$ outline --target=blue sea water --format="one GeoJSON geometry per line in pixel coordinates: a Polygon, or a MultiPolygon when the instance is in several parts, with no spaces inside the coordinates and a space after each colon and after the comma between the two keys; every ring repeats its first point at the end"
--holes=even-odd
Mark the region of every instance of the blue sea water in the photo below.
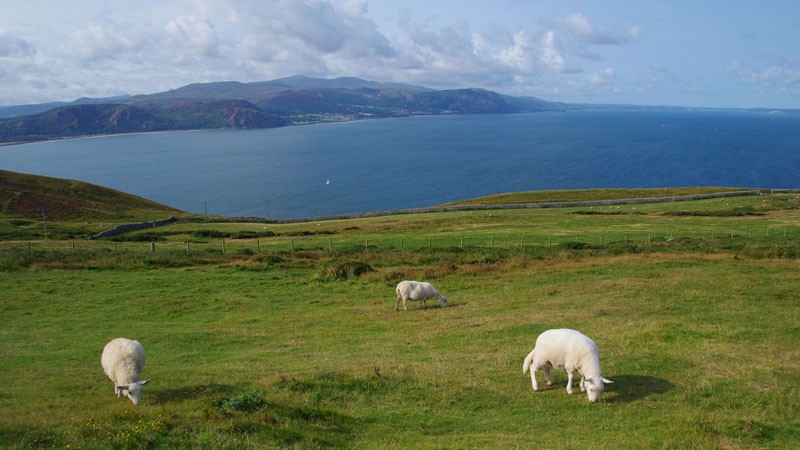
{"type": "Polygon", "coordinates": [[[624,110],[599,110],[521,114],[432,116],[313,125],[259,130],[172,132],[53,141],[0,148],[0,169],[85,181],[110,187],[194,213],[280,218],[296,218],[421,207],[495,193],[548,189],[705,186],[800,188],[800,114],[732,111],[624,110]]]}

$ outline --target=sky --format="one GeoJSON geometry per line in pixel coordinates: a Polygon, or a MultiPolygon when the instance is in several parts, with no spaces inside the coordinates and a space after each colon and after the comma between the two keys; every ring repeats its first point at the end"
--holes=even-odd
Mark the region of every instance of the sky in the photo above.
{"type": "Polygon", "coordinates": [[[800,3],[795,0],[607,0],[167,0],[0,0],[0,106],[159,92],[198,82],[231,81],[249,82],[270,80],[298,74],[326,78],[352,76],[376,81],[408,83],[438,89],[479,87],[510,95],[531,96],[560,102],[705,107],[800,108],[800,3]]]}

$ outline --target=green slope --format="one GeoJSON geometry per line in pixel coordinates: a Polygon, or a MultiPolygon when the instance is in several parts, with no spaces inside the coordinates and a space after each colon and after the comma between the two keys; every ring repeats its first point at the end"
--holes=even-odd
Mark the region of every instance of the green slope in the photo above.
{"type": "Polygon", "coordinates": [[[642,198],[658,198],[709,194],[747,190],[743,188],[715,187],[683,187],[679,188],[620,189],[597,189],[575,190],[549,190],[507,193],[497,194],[458,201],[446,204],[445,206],[472,205],[512,204],[533,203],[580,202],[642,198]]]}
{"type": "Polygon", "coordinates": [[[32,175],[0,170],[0,213],[14,217],[37,219],[42,217],[43,210],[48,218],[57,220],[80,219],[107,219],[150,218],[155,212],[159,215],[170,214],[182,214],[179,210],[145,199],[111,189],[84,182],[32,175]]]}

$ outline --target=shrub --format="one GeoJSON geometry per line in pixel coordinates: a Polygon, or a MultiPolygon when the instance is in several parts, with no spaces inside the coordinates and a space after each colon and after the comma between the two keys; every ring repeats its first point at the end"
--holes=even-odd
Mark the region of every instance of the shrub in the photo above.
{"type": "Polygon", "coordinates": [[[256,411],[264,407],[267,403],[264,398],[264,394],[262,390],[258,389],[256,390],[242,393],[229,398],[220,402],[219,409],[225,412],[235,411],[250,412],[256,411]]]}
{"type": "Polygon", "coordinates": [[[356,261],[357,262],[348,262],[335,265],[330,271],[330,275],[332,278],[345,280],[352,277],[359,277],[367,273],[374,272],[374,269],[368,264],[356,261]]]}

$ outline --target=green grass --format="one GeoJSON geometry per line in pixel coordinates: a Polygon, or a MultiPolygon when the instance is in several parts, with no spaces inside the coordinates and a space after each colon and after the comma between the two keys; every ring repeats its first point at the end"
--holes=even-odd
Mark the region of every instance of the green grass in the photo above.
{"type": "Polygon", "coordinates": [[[206,266],[151,270],[33,270],[0,273],[5,290],[0,337],[5,368],[0,372],[1,442],[6,447],[62,446],[139,448],[149,446],[296,447],[584,447],[619,448],[748,446],[786,448],[798,439],[798,300],[795,293],[800,277],[797,260],[741,260],[728,255],[653,255],[509,261],[478,271],[466,264],[444,270],[437,259],[404,270],[425,270],[450,299],[454,307],[394,312],[393,273],[403,266],[382,267],[354,279],[320,278],[335,262],[291,267],[234,267],[206,266]],[[540,331],[561,326],[577,328],[594,337],[601,349],[605,376],[615,380],[600,404],[590,405],[583,395],[566,395],[564,374],[555,374],[556,386],[534,394],[520,364],[540,331]],[[139,339],[149,352],[145,376],[152,379],[139,409],[116,397],[98,362],[104,342],[119,335],[139,339]]]}
{"type": "Polygon", "coordinates": [[[0,447],[9,448],[749,448],[793,448],[800,439],[800,347],[800,296],[800,212],[795,195],[768,195],[664,204],[544,210],[472,211],[293,224],[246,224],[188,221],[132,234],[117,242],[108,241],[17,239],[0,242],[0,447]],[[583,394],[565,394],[566,374],[555,372],[553,387],[534,393],[520,365],[540,332],[552,327],[575,327],[597,340],[605,377],[615,381],[594,405],[583,394]],[[139,407],[117,398],[98,361],[105,342],[120,335],[142,341],[149,357],[143,375],[150,379],[139,407]],[[409,277],[430,280],[447,295],[452,307],[394,312],[394,284],[409,277]]]}
{"type": "Polygon", "coordinates": [[[530,203],[567,202],[576,202],[646,198],[654,198],[710,194],[746,190],[742,188],[712,187],[685,187],[683,188],[618,189],[563,190],[554,190],[519,192],[497,194],[449,203],[446,205],[477,205],[500,204],[530,203]]]}

